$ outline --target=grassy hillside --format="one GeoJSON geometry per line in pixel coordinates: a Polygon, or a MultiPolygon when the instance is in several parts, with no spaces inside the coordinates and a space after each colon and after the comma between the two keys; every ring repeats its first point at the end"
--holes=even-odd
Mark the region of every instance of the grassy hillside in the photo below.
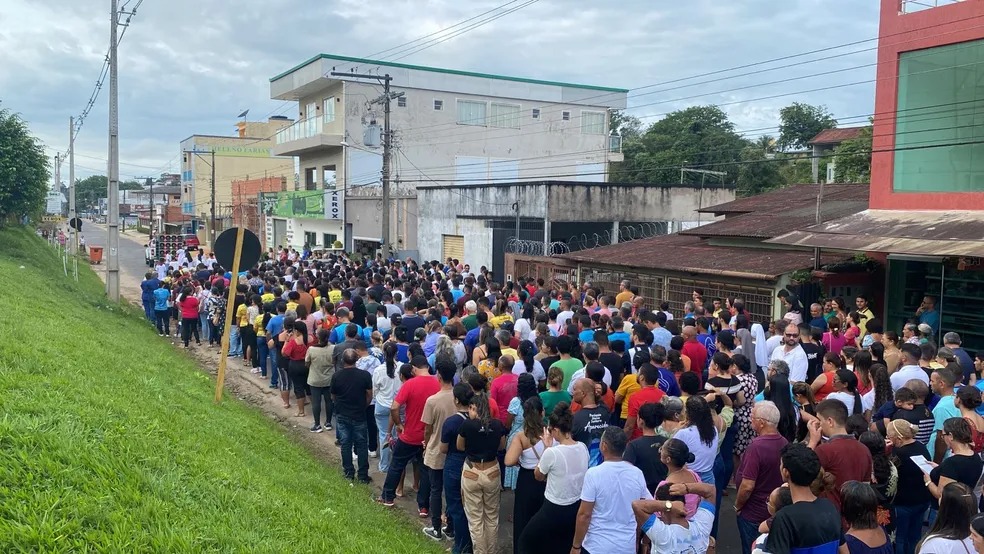
{"type": "Polygon", "coordinates": [[[0,229],[0,414],[0,552],[442,552],[408,522],[372,503],[367,486],[351,487],[336,468],[329,468],[286,438],[276,424],[232,398],[217,406],[212,402],[213,382],[188,359],[157,337],[139,311],[107,304],[100,279],[87,267],[80,269],[80,283],[65,277],[55,252],[25,229],[0,229]]]}

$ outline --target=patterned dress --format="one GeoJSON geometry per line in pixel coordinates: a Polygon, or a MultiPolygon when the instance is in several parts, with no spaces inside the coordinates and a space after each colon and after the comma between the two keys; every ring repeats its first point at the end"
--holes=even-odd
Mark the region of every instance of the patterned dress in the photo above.
{"type": "Polygon", "coordinates": [[[758,385],[756,377],[752,374],[740,373],[738,376],[740,391],[743,392],[745,399],[745,404],[735,410],[735,415],[738,427],[733,453],[741,457],[756,435],[752,427],[752,409],[758,385]]]}

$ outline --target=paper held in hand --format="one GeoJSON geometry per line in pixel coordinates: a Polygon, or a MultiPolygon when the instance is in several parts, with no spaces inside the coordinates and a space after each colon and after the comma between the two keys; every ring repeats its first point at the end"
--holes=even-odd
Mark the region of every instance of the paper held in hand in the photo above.
{"type": "Polygon", "coordinates": [[[934,467],[930,463],[925,456],[919,455],[917,456],[911,456],[910,458],[925,474],[929,475],[934,467]]]}

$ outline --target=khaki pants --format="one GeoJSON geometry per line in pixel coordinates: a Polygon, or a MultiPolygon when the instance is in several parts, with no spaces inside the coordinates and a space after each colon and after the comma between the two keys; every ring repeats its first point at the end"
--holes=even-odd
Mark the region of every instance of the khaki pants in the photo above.
{"type": "Polygon", "coordinates": [[[499,522],[500,487],[500,471],[498,465],[494,463],[487,469],[481,469],[466,462],[462,472],[461,486],[462,490],[462,498],[472,540],[474,554],[496,554],[499,522]]]}

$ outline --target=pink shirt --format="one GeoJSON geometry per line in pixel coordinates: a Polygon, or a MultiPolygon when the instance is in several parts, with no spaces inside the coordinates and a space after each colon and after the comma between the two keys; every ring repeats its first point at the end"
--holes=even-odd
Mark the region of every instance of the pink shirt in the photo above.
{"type": "MultiPolygon", "coordinates": [[[[514,374],[510,372],[495,378],[492,383],[490,389],[490,397],[495,400],[498,406],[508,406],[510,402],[517,394],[517,388],[519,375],[514,374]]],[[[505,424],[508,414],[508,410],[501,410],[497,418],[505,424]]]]}

